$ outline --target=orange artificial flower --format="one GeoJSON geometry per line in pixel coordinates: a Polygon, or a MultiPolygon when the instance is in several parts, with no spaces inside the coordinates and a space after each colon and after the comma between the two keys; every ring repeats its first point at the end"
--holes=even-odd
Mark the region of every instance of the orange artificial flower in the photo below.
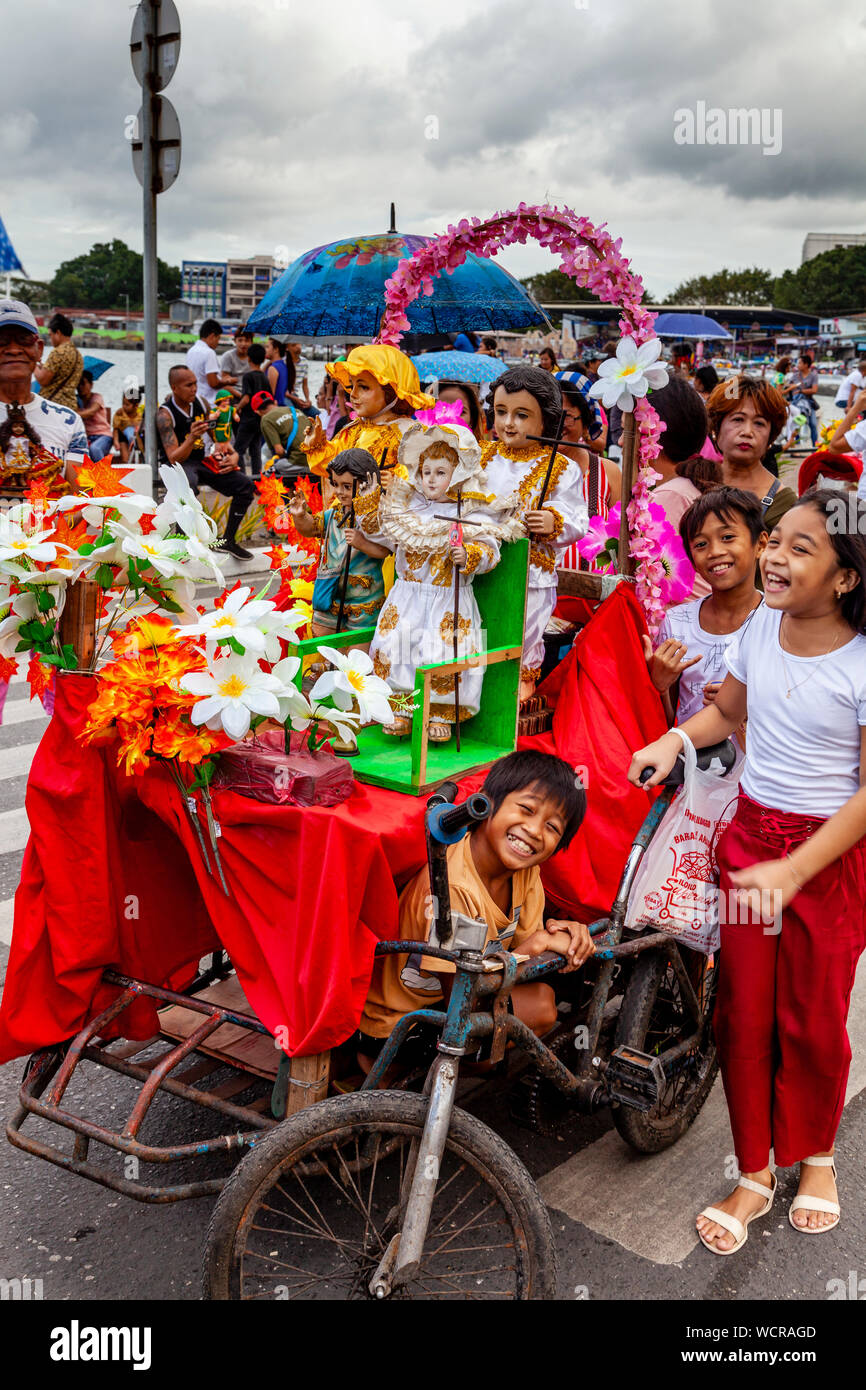
{"type": "Polygon", "coordinates": [[[117,766],[123,765],[126,775],[130,776],[144,771],[149,765],[151,760],[148,755],[150,751],[152,732],[149,727],[132,727],[126,732],[119,727],[121,745],[118,752],[117,766]]]}
{"type": "MultiPolygon", "coordinates": [[[[70,524],[70,514],[62,513],[55,516],[52,520],[54,529],[50,537],[51,542],[69,546],[74,550],[88,538],[88,524],[82,519],[76,523],[70,524]]],[[[62,563],[59,555],[56,563],[62,563]]]]}
{"type": "Polygon", "coordinates": [[[314,514],[323,511],[324,505],[320,489],[312,479],[301,477],[296,480],[296,490],[301,492],[305,499],[310,510],[314,514]]]}
{"type": "Polygon", "coordinates": [[[266,523],[269,529],[276,529],[275,520],[283,515],[285,511],[286,488],[281,479],[267,472],[255,484],[259,497],[259,501],[264,510],[266,523]]]}
{"type": "Polygon", "coordinates": [[[132,469],[118,469],[103,459],[97,462],[89,460],[78,471],[75,482],[79,491],[89,493],[95,497],[117,496],[134,491],[119,480],[130,474],[132,469]]]}
{"type": "Polygon", "coordinates": [[[47,482],[33,479],[24,494],[24,499],[29,502],[34,509],[40,509],[44,510],[47,504],[51,500],[51,487],[47,482]]]}
{"type": "Polygon", "coordinates": [[[13,658],[7,658],[0,655],[0,682],[4,683],[8,683],[17,672],[18,668],[17,663],[13,658]]]}
{"type": "Polygon", "coordinates": [[[129,655],[143,649],[150,649],[162,646],[171,641],[175,630],[175,624],[172,618],[159,613],[153,613],[144,617],[136,619],[123,631],[112,638],[112,650],[119,656],[129,655]]]}
{"type": "Polygon", "coordinates": [[[40,662],[35,653],[31,658],[28,666],[27,677],[31,693],[31,698],[42,697],[51,687],[54,681],[54,667],[40,662]]]}

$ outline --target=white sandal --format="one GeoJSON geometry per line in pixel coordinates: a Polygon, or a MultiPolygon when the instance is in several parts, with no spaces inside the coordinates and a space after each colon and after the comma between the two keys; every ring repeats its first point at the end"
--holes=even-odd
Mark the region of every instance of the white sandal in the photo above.
{"type": "MultiPolygon", "coordinates": [[[[798,1194],[792,1201],[788,1215],[790,1224],[799,1233],[811,1235],[823,1234],[834,1229],[839,1223],[841,1212],[839,1203],[818,1197],[798,1194]],[[803,1209],[828,1213],[836,1217],[835,1221],[816,1227],[801,1226],[793,1221],[793,1216],[796,1211],[803,1209]]],[[[802,1159],[800,1164],[832,1168],[835,1181],[837,1177],[834,1156],[817,1156],[802,1159]]]]}
{"type": "Polygon", "coordinates": [[[704,1209],[699,1215],[711,1219],[735,1237],[735,1244],[729,1249],[720,1249],[713,1243],[705,1238],[702,1232],[698,1231],[699,1238],[704,1246],[714,1254],[720,1256],[732,1255],[740,1250],[748,1238],[748,1226],[754,1220],[767,1214],[772,1207],[777,1185],[777,1179],[773,1173],[771,1188],[744,1177],[739,1178],[738,1186],[766,1197],[765,1205],[750,1215],[744,1223],[724,1210],[711,1206],[704,1209]]]}

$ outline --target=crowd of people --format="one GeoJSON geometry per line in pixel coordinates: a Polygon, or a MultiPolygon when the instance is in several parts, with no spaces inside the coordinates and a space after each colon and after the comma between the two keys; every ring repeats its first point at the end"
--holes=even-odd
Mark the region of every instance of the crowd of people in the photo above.
{"type": "MultiPolygon", "coordinates": [[[[734,736],[743,760],[737,812],[717,846],[723,900],[771,890],[782,906],[779,928],[758,931],[749,916],[722,921],[722,969],[715,1025],[740,1174],[732,1193],[698,1217],[699,1239],[717,1256],[741,1249],[751,1222],[772,1207],[777,1181],[769,1163],[800,1166],[799,1191],[788,1213],[795,1230],[818,1235],[840,1221],[834,1153],[850,1058],[846,1019],[854,973],[866,939],[866,542],[858,527],[838,525],[838,490],[821,486],[799,495],[778,477],[778,447],[793,407],[812,410],[818,382],[811,359],[804,353],[794,369],[780,361],[775,382],[739,374],[721,381],[709,365],[674,373],[650,398],[664,425],[652,497],[678,532],[696,574],[690,598],[668,610],[655,640],[644,638],[647,669],[665,712],[669,733],[634,753],[629,779],[658,784],[670,770],[686,738],[700,749],[734,736]]],[[[253,499],[263,446],[288,469],[312,470],[337,500],[315,523],[293,506],[301,532],[331,537],[336,575],[347,547],[354,547],[367,598],[347,602],[349,625],[369,623],[371,606],[385,613],[379,502],[357,496],[358,479],[373,483],[406,454],[416,413],[431,406],[412,363],[394,347],[357,348],[332,366],[313,406],[299,346],[237,332],[234,346],[218,359],[219,324],[208,320],[187,356],[169,374],[170,391],[157,416],[161,458],[182,466],[196,489],[206,484],[230,499],[223,549],[240,558],[252,558],[236,541],[237,527],[253,499]]],[[[539,367],[514,366],[491,384],[484,400],[463,382],[438,382],[437,395],[460,408],[459,447],[441,441],[415,461],[420,510],[448,506],[446,487],[454,466],[480,468],[490,496],[520,495],[519,516],[531,545],[520,696],[530,696],[542,674],[543,639],[557,602],[555,569],[581,563],[575,548],[590,519],[622,500],[620,411],[605,412],[591,393],[598,358],[560,365],[548,349],[539,367]],[[561,430],[562,443],[546,501],[536,501],[550,452],[540,441],[561,430]]],[[[539,866],[574,835],[585,809],[569,768],[520,753],[493,767],[486,784],[494,815],[451,855],[457,906],[487,918],[492,936],[529,952],[556,949],[577,969],[593,952],[582,924],[545,921],[539,866]]],[[[72,325],[59,314],[50,323],[52,351],[44,365],[38,327],[26,304],[0,300],[0,455],[7,461],[24,438],[56,455],[130,449],[140,426],[140,403],[127,396],[111,420],[72,342],[72,325]]],[[[404,961],[392,956],[377,969],[362,1022],[359,1050],[373,1056],[397,1018],[445,989],[428,960],[407,977],[404,961]]],[[[851,456],[853,486],[866,450],[866,362],[842,383],[837,403],[845,412],[826,453],[851,456]]],[[[550,1026],[556,1004],[547,985],[513,993],[513,1010],[540,1035],[550,1026]]],[[[401,902],[401,937],[423,943],[430,925],[419,907],[426,890],[422,874],[401,902]]],[[[448,540],[448,562],[469,574],[495,545],[448,540]]],[[[317,632],[334,631],[334,584],[312,595],[317,632]]],[[[399,577],[416,566],[408,530],[397,548],[399,577]]]]}

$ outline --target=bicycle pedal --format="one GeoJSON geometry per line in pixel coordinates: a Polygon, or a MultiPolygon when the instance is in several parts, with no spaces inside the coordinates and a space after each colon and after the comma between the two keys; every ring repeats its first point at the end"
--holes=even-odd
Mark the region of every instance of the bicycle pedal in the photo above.
{"type": "Polygon", "coordinates": [[[627,1106],[646,1112],[655,1109],[658,1105],[667,1083],[661,1059],[627,1046],[620,1046],[611,1053],[605,1068],[605,1083],[612,1098],[627,1106]]]}

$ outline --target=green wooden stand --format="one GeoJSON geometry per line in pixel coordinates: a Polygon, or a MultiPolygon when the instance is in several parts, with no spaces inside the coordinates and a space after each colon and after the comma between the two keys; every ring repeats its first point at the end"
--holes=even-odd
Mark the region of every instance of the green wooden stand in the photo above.
{"type": "MultiPolygon", "coordinates": [[[[350,760],[357,780],[414,795],[426,794],[442,782],[483,768],[515,749],[517,735],[518,699],[525,613],[529,544],[525,539],[503,545],[499,566],[475,579],[473,587],[488,645],[484,651],[460,659],[417,668],[411,738],[398,739],[385,735],[378,724],[363,728],[358,733],[358,753],[350,760]],[[482,664],[486,667],[480,713],[461,723],[461,748],[458,754],[453,739],[444,744],[428,742],[428,726],[432,676],[450,674],[482,664]]],[[[321,645],[343,649],[371,642],[376,628],[370,627],[299,642],[294,650],[302,656],[317,652],[321,645]]]]}

